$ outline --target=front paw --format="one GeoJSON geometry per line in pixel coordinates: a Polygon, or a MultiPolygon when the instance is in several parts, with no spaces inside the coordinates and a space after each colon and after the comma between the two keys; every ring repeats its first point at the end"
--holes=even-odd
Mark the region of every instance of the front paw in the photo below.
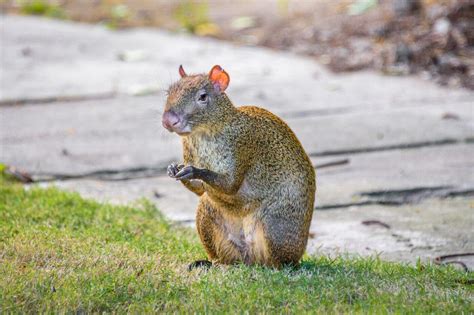
{"type": "Polygon", "coordinates": [[[171,163],[167,168],[167,173],[169,177],[174,178],[178,172],[184,168],[184,166],[183,164],[171,163]]]}
{"type": "Polygon", "coordinates": [[[193,166],[184,166],[179,172],[175,174],[174,178],[177,180],[185,180],[198,179],[199,169],[193,166]]]}

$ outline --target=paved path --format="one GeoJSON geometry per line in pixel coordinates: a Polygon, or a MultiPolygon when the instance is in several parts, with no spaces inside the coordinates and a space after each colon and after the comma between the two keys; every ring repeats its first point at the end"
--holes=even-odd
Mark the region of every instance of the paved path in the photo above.
{"type": "MultiPolygon", "coordinates": [[[[474,94],[466,90],[443,88],[414,77],[389,77],[367,72],[339,75],[329,73],[311,59],[254,47],[243,47],[208,39],[197,38],[148,29],[109,32],[104,27],[24,17],[2,16],[1,43],[0,137],[1,141],[0,161],[26,170],[44,185],[54,184],[96,199],[118,202],[130,202],[143,196],[152,199],[169,218],[193,226],[196,198],[177,183],[164,176],[164,167],[171,161],[181,161],[180,138],[163,130],[159,121],[167,86],[178,78],[177,66],[182,63],[188,72],[203,72],[218,62],[230,73],[232,82],[227,92],[236,104],[257,104],[282,116],[296,133],[317,166],[318,191],[309,252],[331,254],[345,252],[367,255],[376,253],[387,259],[414,261],[419,257],[428,259],[447,254],[474,252],[474,111],[474,94]]],[[[467,264],[474,266],[473,261],[465,258],[467,264]]]]}

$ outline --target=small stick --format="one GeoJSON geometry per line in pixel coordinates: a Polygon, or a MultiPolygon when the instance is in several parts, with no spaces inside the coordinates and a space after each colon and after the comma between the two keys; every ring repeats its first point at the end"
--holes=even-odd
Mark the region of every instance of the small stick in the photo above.
{"type": "Polygon", "coordinates": [[[342,165],[349,164],[350,160],[348,159],[342,159],[340,160],[331,161],[329,162],[320,164],[316,164],[315,167],[317,169],[319,169],[329,167],[342,165]]]}

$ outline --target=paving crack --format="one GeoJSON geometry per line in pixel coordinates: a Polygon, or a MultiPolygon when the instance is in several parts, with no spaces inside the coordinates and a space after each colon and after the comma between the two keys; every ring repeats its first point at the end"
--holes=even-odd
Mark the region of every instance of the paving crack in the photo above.
{"type": "Polygon", "coordinates": [[[372,206],[376,205],[383,206],[399,206],[417,204],[426,199],[431,198],[448,198],[468,196],[474,196],[474,189],[470,188],[458,188],[451,186],[431,186],[429,187],[419,187],[404,189],[388,190],[378,190],[358,193],[357,196],[362,198],[361,201],[345,203],[328,204],[314,207],[315,210],[329,210],[356,207],[372,206]]]}
{"type": "Polygon", "coordinates": [[[383,190],[364,192],[359,193],[359,196],[368,198],[369,200],[377,202],[387,202],[400,205],[407,204],[417,203],[427,198],[432,197],[443,197],[453,192],[454,187],[450,186],[434,186],[432,187],[419,187],[407,189],[391,190],[383,190]]]}
{"type": "Polygon", "coordinates": [[[358,108],[352,107],[337,107],[333,108],[329,108],[315,109],[306,110],[292,111],[278,113],[281,118],[290,119],[305,118],[315,116],[326,116],[338,114],[344,114],[356,112],[358,108]]]}
{"type": "MultiPolygon", "coordinates": [[[[423,108],[424,107],[431,107],[439,105],[444,105],[446,104],[445,100],[429,99],[419,99],[417,100],[412,100],[380,107],[380,104],[366,103],[353,104],[352,106],[326,107],[324,108],[276,112],[279,117],[287,119],[299,119],[303,118],[347,114],[361,114],[369,112],[374,113],[385,113],[402,109],[406,110],[423,108]],[[417,105],[413,105],[415,102],[417,105]]],[[[472,97],[462,97],[455,100],[455,103],[460,104],[472,104],[472,97]]]]}
{"type": "Polygon", "coordinates": [[[12,99],[0,100],[0,106],[13,106],[35,104],[44,104],[62,102],[74,102],[94,100],[102,100],[115,98],[118,94],[115,92],[106,92],[104,93],[88,94],[72,95],[54,96],[46,97],[26,98],[12,99]]]}
{"type": "Polygon", "coordinates": [[[63,181],[81,179],[93,179],[103,181],[123,181],[136,179],[156,177],[164,175],[166,171],[166,165],[161,166],[151,167],[144,166],[120,169],[108,169],[95,171],[76,174],[52,173],[42,173],[32,174],[31,176],[34,182],[63,181]]]}
{"type": "Polygon", "coordinates": [[[399,206],[402,204],[398,203],[389,202],[368,200],[366,201],[344,203],[328,204],[314,207],[314,210],[330,210],[346,208],[355,207],[370,206],[374,205],[393,206],[399,206]]]}
{"type": "Polygon", "coordinates": [[[474,196],[474,189],[466,189],[464,190],[454,191],[450,192],[445,196],[446,198],[455,197],[472,196],[474,196]]]}
{"type": "Polygon", "coordinates": [[[360,148],[347,149],[335,150],[331,150],[316,152],[308,153],[312,157],[318,157],[340,155],[356,154],[376,152],[385,151],[397,150],[414,149],[426,147],[442,146],[446,145],[463,144],[474,144],[474,138],[470,138],[459,139],[455,139],[449,138],[429,141],[425,141],[409,143],[405,143],[390,145],[360,148]]]}

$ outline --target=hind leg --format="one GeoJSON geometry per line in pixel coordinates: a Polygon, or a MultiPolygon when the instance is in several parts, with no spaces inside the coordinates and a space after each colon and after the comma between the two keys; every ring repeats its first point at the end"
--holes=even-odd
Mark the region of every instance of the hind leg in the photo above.
{"type": "Polygon", "coordinates": [[[277,209],[273,211],[262,220],[262,224],[268,253],[264,262],[265,265],[279,268],[285,265],[297,265],[303,254],[306,248],[309,232],[309,226],[311,221],[312,213],[302,212],[301,209],[294,209],[294,211],[287,211],[293,206],[289,205],[284,211],[277,209]],[[281,213],[287,213],[283,216],[281,213]]]}
{"type": "Polygon", "coordinates": [[[218,263],[231,264],[242,261],[245,254],[243,245],[237,231],[238,227],[226,218],[212,206],[212,203],[208,200],[206,195],[203,195],[200,199],[197,211],[197,216],[196,223],[199,236],[210,260],[218,263]]]}

